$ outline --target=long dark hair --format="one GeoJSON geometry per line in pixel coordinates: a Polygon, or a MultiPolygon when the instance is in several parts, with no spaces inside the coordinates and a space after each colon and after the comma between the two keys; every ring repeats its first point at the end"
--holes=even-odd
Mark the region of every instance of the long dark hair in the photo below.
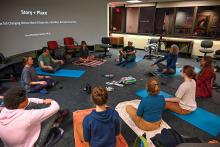
{"type": "Polygon", "coordinates": [[[200,70],[199,75],[203,73],[205,70],[205,69],[210,68],[213,70],[214,73],[214,68],[212,64],[213,60],[214,59],[210,56],[204,56],[203,59],[205,62],[206,63],[202,66],[201,67],[201,72],[200,70]]]}
{"type": "Polygon", "coordinates": [[[81,49],[83,49],[83,44],[84,46],[85,44],[87,49],[87,44],[86,41],[81,41],[81,49]]]}

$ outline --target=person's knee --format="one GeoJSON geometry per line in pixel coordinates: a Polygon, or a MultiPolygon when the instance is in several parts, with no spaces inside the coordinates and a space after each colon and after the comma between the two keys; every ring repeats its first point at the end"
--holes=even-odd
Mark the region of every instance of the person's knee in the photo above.
{"type": "Polygon", "coordinates": [[[165,107],[165,109],[171,108],[169,107],[173,104],[170,102],[166,102],[165,107]]]}
{"type": "Polygon", "coordinates": [[[128,105],[126,107],[126,112],[129,113],[130,111],[133,107],[134,106],[128,105]]]}

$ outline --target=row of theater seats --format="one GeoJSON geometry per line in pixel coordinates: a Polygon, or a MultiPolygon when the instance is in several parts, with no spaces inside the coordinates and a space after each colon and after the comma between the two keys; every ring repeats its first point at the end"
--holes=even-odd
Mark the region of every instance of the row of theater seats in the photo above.
{"type": "Polygon", "coordinates": [[[62,47],[59,45],[58,45],[57,41],[48,41],[47,43],[48,49],[49,49],[52,56],[58,58],[60,58],[60,56],[63,56],[64,52],[70,53],[74,53],[78,51],[79,47],[78,45],[72,37],[67,37],[65,38],[64,39],[64,47],[62,47]]]}
{"type": "MultiPolygon", "coordinates": [[[[58,45],[57,41],[49,41],[47,42],[47,46],[49,50],[51,55],[56,58],[59,58],[61,55],[62,57],[65,51],[65,54],[74,54],[79,51],[80,47],[80,45],[71,37],[67,37],[62,41],[64,41],[64,45],[63,47],[59,45],[58,45]]],[[[101,39],[101,43],[103,44],[99,44],[99,47],[103,49],[104,55],[103,53],[102,57],[106,57],[107,56],[111,57],[111,55],[107,55],[108,49],[112,47],[111,45],[111,41],[110,37],[102,37],[101,39]]]]}

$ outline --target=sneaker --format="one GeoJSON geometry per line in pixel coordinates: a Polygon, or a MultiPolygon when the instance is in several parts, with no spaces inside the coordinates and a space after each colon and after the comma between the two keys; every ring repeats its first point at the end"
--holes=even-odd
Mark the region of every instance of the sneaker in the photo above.
{"type": "Polygon", "coordinates": [[[87,83],[84,89],[83,89],[87,94],[91,94],[91,92],[92,88],[90,84],[87,83]]]}
{"type": "Polygon", "coordinates": [[[107,88],[106,86],[106,90],[109,92],[114,91],[114,88],[109,86],[107,88]]]}

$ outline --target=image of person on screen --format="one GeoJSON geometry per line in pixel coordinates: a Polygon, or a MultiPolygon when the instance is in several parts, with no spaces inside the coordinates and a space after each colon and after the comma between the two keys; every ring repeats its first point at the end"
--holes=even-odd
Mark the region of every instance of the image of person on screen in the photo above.
{"type": "Polygon", "coordinates": [[[55,72],[59,69],[61,68],[64,63],[64,61],[62,60],[57,60],[52,58],[49,51],[47,47],[43,47],[42,52],[43,52],[38,58],[38,63],[40,68],[45,71],[48,72],[54,73],[55,72]]]}

